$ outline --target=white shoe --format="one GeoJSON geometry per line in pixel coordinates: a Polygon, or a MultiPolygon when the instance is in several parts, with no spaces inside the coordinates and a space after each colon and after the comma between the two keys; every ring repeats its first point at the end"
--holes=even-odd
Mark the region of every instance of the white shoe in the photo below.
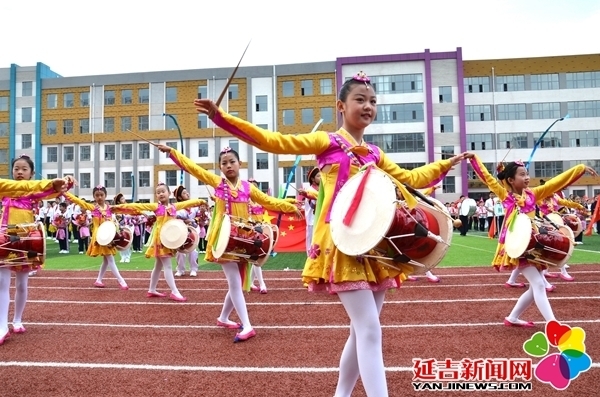
{"type": "Polygon", "coordinates": [[[80,255],[84,254],[84,252],[80,251],[79,253],[80,255]]]}
{"type": "Polygon", "coordinates": [[[191,271],[189,275],[192,277],[196,277],[197,276],[197,272],[195,271],[191,271]]]}
{"type": "Polygon", "coordinates": [[[184,275],[185,274],[179,271],[178,270],[175,274],[176,277],[180,277],[184,275]]]}
{"type": "Polygon", "coordinates": [[[72,240],[72,243],[78,243],[78,241],[79,240],[76,239],[72,240]]]}
{"type": "Polygon", "coordinates": [[[125,263],[130,263],[130,259],[128,258],[126,258],[125,261],[125,263]]]}
{"type": "Polygon", "coordinates": [[[37,271],[33,270],[35,271],[30,271],[28,275],[30,276],[34,276],[37,275],[37,271]]]}
{"type": "Polygon", "coordinates": [[[122,258],[121,257],[120,263],[124,263],[125,260],[122,258]]]}

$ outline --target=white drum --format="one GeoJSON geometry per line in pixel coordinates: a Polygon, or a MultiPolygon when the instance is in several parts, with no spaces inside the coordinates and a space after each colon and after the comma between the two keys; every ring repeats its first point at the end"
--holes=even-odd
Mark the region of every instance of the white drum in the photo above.
{"type": "Polygon", "coordinates": [[[465,216],[469,217],[474,215],[476,211],[477,205],[476,201],[473,199],[469,198],[465,198],[462,202],[460,206],[460,210],[459,213],[461,216],[465,216]]]}
{"type": "Polygon", "coordinates": [[[165,222],[160,231],[160,241],[163,246],[169,249],[177,249],[183,246],[186,241],[188,237],[188,227],[182,220],[178,219],[170,219],[165,222]]]}

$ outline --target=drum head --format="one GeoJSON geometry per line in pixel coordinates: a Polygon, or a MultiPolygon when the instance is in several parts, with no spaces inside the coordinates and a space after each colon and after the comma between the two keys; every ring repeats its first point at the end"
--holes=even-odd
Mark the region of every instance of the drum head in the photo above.
{"type": "Polygon", "coordinates": [[[476,211],[477,204],[475,200],[470,198],[466,198],[461,204],[460,209],[460,215],[465,216],[472,216],[476,211]]]}
{"type": "Polygon", "coordinates": [[[551,213],[546,216],[552,221],[552,222],[558,226],[564,225],[564,221],[560,214],[556,213],[551,213]]]}
{"type": "Polygon", "coordinates": [[[188,225],[188,234],[186,238],[186,243],[177,250],[182,253],[187,254],[194,251],[198,247],[199,241],[199,234],[197,230],[193,226],[188,225]],[[190,240],[188,243],[188,239],[190,240]]]}
{"type": "Polygon", "coordinates": [[[436,267],[443,259],[451,243],[453,232],[453,224],[445,205],[435,198],[428,197],[429,201],[435,202],[438,206],[434,208],[422,202],[419,202],[418,207],[434,217],[437,222],[439,230],[439,236],[448,244],[437,243],[431,253],[417,261],[423,264],[426,268],[414,267],[417,273],[421,270],[427,271],[436,267]]]}
{"type": "Polygon", "coordinates": [[[530,243],[532,231],[532,226],[531,219],[525,214],[518,214],[514,219],[512,224],[509,227],[506,234],[505,243],[505,251],[509,257],[514,259],[522,256],[530,243]]]}
{"type": "Polygon", "coordinates": [[[224,214],[220,225],[220,229],[218,229],[218,234],[212,248],[212,252],[214,257],[218,259],[222,256],[226,249],[228,244],[231,233],[231,222],[230,217],[226,214],[224,214]]]}
{"type": "Polygon", "coordinates": [[[365,185],[363,196],[351,224],[347,226],[343,224],[343,220],[351,205],[363,177],[367,175],[365,170],[358,173],[348,180],[340,190],[332,206],[330,225],[333,242],[340,251],[347,255],[354,256],[366,253],[377,245],[384,238],[392,223],[396,210],[396,186],[388,175],[377,169],[370,169],[368,179],[365,185]]]}
{"type": "Polygon", "coordinates": [[[117,228],[114,222],[110,221],[104,221],[98,228],[96,235],[96,241],[99,245],[104,246],[109,246],[113,241],[117,232],[117,228]]]}
{"type": "Polygon", "coordinates": [[[46,253],[46,242],[47,236],[45,226],[42,222],[38,222],[37,224],[37,228],[40,233],[42,237],[42,241],[40,241],[40,243],[42,247],[42,252],[39,252],[38,258],[40,263],[38,264],[42,265],[45,263],[46,253]]]}
{"type": "Polygon", "coordinates": [[[160,231],[160,241],[163,246],[169,249],[177,249],[183,245],[187,238],[188,231],[187,226],[182,220],[178,219],[170,219],[163,224],[160,231]]]}
{"type": "Polygon", "coordinates": [[[121,238],[116,242],[115,246],[118,251],[125,251],[129,249],[132,245],[133,239],[133,230],[129,227],[123,227],[119,232],[121,238]]]}
{"type": "Polygon", "coordinates": [[[576,237],[583,232],[583,226],[581,221],[577,215],[571,214],[567,214],[563,216],[563,221],[565,221],[565,225],[569,226],[573,231],[574,237],[576,237]],[[575,225],[574,229],[570,226],[575,225]]]}
{"type": "Polygon", "coordinates": [[[269,245],[267,248],[268,250],[264,256],[260,258],[256,261],[255,265],[259,267],[263,266],[269,258],[274,246],[274,236],[273,225],[267,224],[263,224],[263,231],[267,236],[269,240],[269,245]]]}

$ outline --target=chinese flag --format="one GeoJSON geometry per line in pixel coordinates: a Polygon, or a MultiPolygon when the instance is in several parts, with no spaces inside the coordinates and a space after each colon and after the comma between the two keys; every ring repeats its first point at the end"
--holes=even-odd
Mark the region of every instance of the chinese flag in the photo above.
{"type": "Polygon", "coordinates": [[[496,217],[494,216],[492,220],[492,223],[489,228],[488,235],[488,236],[490,239],[494,239],[494,237],[496,234],[496,217]]]}
{"type": "Polygon", "coordinates": [[[592,234],[593,227],[596,222],[600,220],[600,210],[599,212],[600,206],[600,197],[597,197],[597,202],[594,211],[590,220],[584,233],[585,236],[591,236],[592,234]]]}
{"type": "MultiPolygon", "coordinates": [[[[283,213],[281,218],[281,222],[279,226],[279,237],[274,250],[277,252],[306,252],[306,247],[305,241],[306,239],[306,223],[304,219],[298,219],[295,214],[287,214],[283,213]]],[[[263,218],[264,221],[275,225],[279,216],[279,212],[273,212],[265,211],[263,218]]]]}

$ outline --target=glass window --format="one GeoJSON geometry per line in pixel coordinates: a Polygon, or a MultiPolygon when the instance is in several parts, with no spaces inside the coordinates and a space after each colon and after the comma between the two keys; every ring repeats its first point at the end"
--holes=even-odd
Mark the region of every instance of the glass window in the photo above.
{"type": "Polygon", "coordinates": [[[129,116],[122,116],[121,119],[121,131],[123,132],[130,131],[132,127],[132,118],[129,116]]]}
{"type": "MultiPolygon", "coordinates": [[[[294,167],[283,167],[283,182],[286,183],[287,183],[288,180],[290,180],[290,183],[296,183],[296,173],[294,172],[291,180],[289,179],[294,169],[294,167]]],[[[283,192],[283,191],[284,190],[280,191],[283,192]]]]}
{"type": "Polygon", "coordinates": [[[105,117],[104,120],[103,125],[104,123],[104,127],[103,131],[107,133],[114,132],[114,127],[115,121],[114,117],[105,117]]]}
{"type": "Polygon", "coordinates": [[[22,96],[24,97],[28,97],[33,95],[33,82],[31,81],[26,81],[22,82],[22,96]]]}
{"type": "Polygon", "coordinates": [[[79,180],[80,181],[78,181],[81,188],[87,189],[91,188],[91,174],[89,173],[80,173],[79,180]]]}
{"type": "Polygon", "coordinates": [[[73,120],[63,120],[63,134],[67,135],[72,134],[73,134],[73,120]]]}
{"type": "Polygon", "coordinates": [[[442,189],[443,193],[456,193],[456,187],[455,176],[446,176],[443,180],[442,185],[442,189]]]}
{"type": "Polygon", "coordinates": [[[304,96],[309,96],[313,95],[313,80],[302,80],[301,83],[301,95],[304,96]]]}
{"type": "Polygon", "coordinates": [[[47,108],[52,109],[57,108],[57,94],[48,94],[47,97],[47,108]]]}
{"type": "Polygon", "coordinates": [[[526,104],[503,104],[497,106],[497,120],[526,120],[526,104]]]}
{"type": "Polygon", "coordinates": [[[0,137],[5,137],[9,135],[9,123],[7,122],[0,122],[0,137]]]}
{"type": "Polygon", "coordinates": [[[141,159],[149,159],[150,157],[150,145],[147,143],[139,143],[138,146],[138,158],[141,159]]]}
{"type": "Polygon", "coordinates": [[[454,132],[453,125],[453,116],[441,116],[440,119],[440,131],[441,133],[445,133],[454,132]]]}
{"type": "Polygon", "coordinates": [[[307,109],[301,109],[302,123],[303,124],[307,124],[311,125],[314,124],[314,113],[313,109],[305,108],[307,109]]]}
{"type": "Polygon", "coordinates": [[[323,95],[329,95],[333,94],[333,80],[331,79],[320,79],[320,94],[323,95]]]}
{"type": "Polygon", "coordinates": [[[104,175],[104,186],[107,188],[114,188],[115,186],[115,172],[105,172],[104,175]]]}
{"type": "Polygon", "coordinates": [[[268,169],[269,167],[268,154],[266,153],[257,153],[256,156],[256,165],[257,169],[268,169]]]}
{"type": "Polygon", "coordinates": [[[199,141],[198,144],[198,157],[207,157],[209,156],[208,151],[208,141],[199,141]]]}
{"type": "MultiPolygon", "coordinates": [[[[600,172],[600,160],[574,160],[570,161],[570,167],[573,167],[579,164],[584,164],[592,168],[598,172],[600,172]]],[[[594,189],[594,193],[593,197],[596,197],[599,193],[600,195],[600,190],[598,189],[594,189]]]]}
{"type": "Polygon", "coordinates": [[[282,111],[283,119],[283,125],[292,125],[294,124],[295,114],[294,110],[288,109],[282,111]]]}
{"type": "Polygon", "coordinates": [[[494,150],[493,141],[493,134],[467,134],[467,150],[494,150]]]}
{"type": "Polygon", "coordinates": [[[231,84],[228,89],[228,96],[229,100],[234,100],[239,98],[239,88],[237,84],[231,84]]]}
{"type": "Polygon", "coordinates": [[[138,130],[141,131],[145,131],[149,130],[149,117],[146,115],[142,116],[138,116],[138,130]]]}
{"type": "Polygon", "coordinates": [[[198,91],[197,95],[198,99],[208,99],[208,93],[207,86],[198,86],[198,91]]]}
{"type": "Polygon", "coordinates": [[[83,92],[79,94],[80,98],[80,107],[89,107],[89,92],[83,92]]]}
{"type": "Polygon", "coordinates": [[[584,72],[570,73],[566,73],[566,86],[568,89],[575,88],[593,88],[600,87],[600,71],[595,71],[591,72],[584,72]]]}
{"type": "Polygon", "coordinates": [[[58,151],[57,147],[47,147],[47,162],[52,163],[54,163],[58,161],[58,151]]]}
{"type": "Polygon", "coordinates": [[[0,164],[8,164],[9,150],[7,149],[0,149],[0,164]]]}
{"type": "Polygon", "coordinates": [[[424,108],[423,103],[407,103],[403,104],[377,105],[377,115],[373,123],[376,124],[399,123],[422,122],[424,121],[424,108]]]}
{"type": "Polygon", "coordinates": [[[203,114],[198,114],[197,119],[197,125],[199,129],[204,128],[208,128],[208,119],[207,115],[203,114]]]}
{"type": "Polygon", "coordinates": [[[239,140],[229,140],[228,142],[228,146],[232,149],[236,151],[239,155],[239,140]]]}
{"type": "Polygon", "coordinates": [[[413,163],[397,163],[397,165],[401,168],[409,170],[411,170],[425,165],[425,163],[415,162],[411,162],[413,163]]]}
{"type": "Polygon", "coordinates": [[[520,149],[529,147],[527,133],[498,133],[499,148],[503,148],[510,149],[508,148],[520,149]]]}
{"type": "Polygon", "coordinates": [[[270,194],[269,183],[270,182],[258,182],[259,188],[262,192],[266,194],[270,194]]]}
{"type": "Polygon", "coordinates": [[[80,119],[79,121],[79,125],[80,133],[82,134],[86,134],[90,132],[89,129],[89,119],[87,118],[85,119],[80,119]]]}
{"type": "Polygon", "coordinates": [[[150,185],[150,172],[148,171],[139,171],[138,174],[138,186],[141,187],[149,187],[150,185]]]}
{"type": "Polygon", "coordinates": [[[121,147],[121,159],[124,160],[130,160],[133,158],[133,154],[132,151],[133,145],[131,144],[122,144],[121,147]]]}
{"type": "Polygon", "coordinates": [[[439,102],[442,103],[451,103],[452,101],[452,87],[448,86],[443,86],[439,87],[439,102]]]}
{"type": "Polygon", "coordinates": [[[168,116],[166,117],[165,118],[166,121],[165,126],[166,130],[177,130],[177,125],[175,121],[173,119],[177,120],[177,115],[173,114],[172,113],[173,118],[168,116]]]}
{"type": "Polygon", "coordinates": [[[104,94],[104,104],[107,105],[114,105],[115,103],[115,91],[109,90],[111,91],[105,91],[104,94]]]}
{"type": "Polygon", "coordinates": [[[532,119],[556,119],[560,118],[560,103],[556,102],[551,103],[532,103],[532,119]]]}
{"type": "Polygon", "coordinates": [[[121,90],[121,104],[132,104],[133,102],[132,95],[133,97],[132,91],[131,89],[121,90]]]}
{"type": "Polygon", "coordinates": [[[595,147],[600,146],[600,130],[588,130],[586,131],[569,131],[569,147],[595,147]]]}
{"type": "Polygon", "coordinates": [[[142,104],[149,103],[149,89],[145,88],[143,89],[138,89],[138,103],[142,104]]]}
{"type": "Polygon", "coordinates": [[[314,167],[315,166],[302,166],[301,169],[301,175],[302,179],[301,182],[304,183],[309,183],[308,179],[308,175],[310,172],[314,167]]]}
{"type": "Polygon", "coordinates": [[[284,81],[282,84],[283,97],[290,97],[294,96],[294,82],[292,81],[284,81]]]}
{"type": "MultiPolygon", "coordinates": [[[[561,140],[562,142],[562,133],[559,131],[549,131],[544,137],[538,146],[539,148],[562,147],[561,140]]],[[[533,141],[536,142],[538,141],[542,134],[542,132],[533,133],[533,141]]]]}
{"type": "Polygon", "coordinates": [[[88,145],[84,145],[86,146],[79,146],[80,157],[80,161],[91,161],[91,147],[88,145]]]}
{"type": "Polygon", "coordinates": [[[268,124],[256,124],[256,126],[263,129],[268,130],[269,126],[268,128],[268,124]]]}
{"type": "Polygon", "coordinates": [[[475,93],[490,92],[490,77],[469,77],[463,79],[466,93],[475,93]]]}
{"type": "Polygon", "coordinates": [[[22,110],[22,122],[32,122],[33,118],[32,117],[32,108],[30,107],[23,107],[22,110]]]}
{"type": "Polygon", "coordinates": [[[600,101],[579,101],[575,102],[567,102],[567,110],[570,117],[578,118],[587,117],[600,117],[600,101]]]}
{"type": "Polygon", "coordinates": [[[559,89],[559,74],[532,74],[531,77],[531,90],[554,90],[559,89]]]}
{"type": "Polygon", "coordinates": [[[255,101],[256,99],[256,112],[260,112],[267,111],[268,109],[268,99],[266,95],[258,95],[260,96],[256,96],[255,101]]]}
{"type": "Polygon", "coordinates": [[[404,93],[423,92],[423,81],[422,74],[403,74],[400,75],[371,76],[371,83],[374,89],[377,94],[400,93],[404,93]]]}
{"type": "Polygon", "coordinates": [[[323,119],[323,123],[330,123],[334,121],[333,118],[333,108],[331,107],[328,107],[324,108],[320,108],[320,118],[323,119]]]}
{"type": "Polygon", "coordinates": [[[539,178],[539,177],[546,178],[552,178],[557,175],[563,172],[563,165],[562,161],[543,161],[541,162],[534,162],[534,168],[535,172],[534,177],[539,178]]]}
{"type": "Polygon", "coordinates": [[[374,134],[364,135],[364,140],[381,148],[384,152],[389,153],[420,152],[425,152],[424,133],[394,133],[392,134],[374,134]]]}
{"type": "Polygon", "coordinates": [[[454,146],[441,146],[441,151],[442,159],[448,159],[454,156],[455,154],[455,150],[454,146]]]}
{"type": "Polygon", "coordinates": [[[46,121],[46,131],[47,135],[56,135],[57,131],[57,121],[53,120],[50,120],[46,121]]]}
{"type": "Polygon", "coordinates": [[[165,101],[168,103],[173,102],[177,102],[177,87],[168,87],[166,88],[165,97],[165,101]]]}
{"type": "Polygon", "coordinates": [[[175,170],[169,170],[165,171],[165,183],[169,186],[174,186],[178,185],[177,171],[175,170]]]}
{"type": "Polygon", "coordinates": [[[496,76],[496,92],[525,91],[525,80],[524,75],[516,75],[512,76],[496,76]]]}
{"type": "Polygon", "coordinates": [[[7,96],[0,96],[0,111],[7,111],[8,109],[9,101],[7,96]]]}
{"type": "Polygon", "coordinates": [[[66,108],[70,108],[74,107],[74,94],[72,93],[65,93],[63,99],[63,107],[66,108]]]}
{"type": "MultiPolygon", "coordinates": [[[[467,170],[468,178],[469,179],[474,180],[478,180],[478,177],[472,167],[469,167],[468,172],[467,170]]],[[[489,171],[492,172],[495,168],[495,167],[494,163],[483,163],[484,167],[489,171]]]]}
{"type": "Polygon", "coordinates": [[[121,187],[126,188],[132,187],[133,185],[132,172],[130,171],[123,171],[125,172],[121,172],[121,187]]]}
{"type": "Polygon", "coordinates": [[[32,134],[22,134],[21,137],[22,141],[21,142],[21,148],[24,149],[28,149],[32,147],[32,134]]]}
{"type": "Polygon", "coordinates": [[[465,106],[466,121],[491,121],[491,106],[487,105],[472,105],[470,106],[465,106]]]}
{"type": "Polygon", "coordinates": [[[115,160],[115,145],[105,145],[104,148],[104,160],[115,160]]]}
{"type": "Polygon", "coordinates": [[[64,146],[63,149],[63,161],[66,162],[73,162],[74,160],[74,147],[72,146],[64,146]]]}
{"type": "MultiPolygon", "coordinates": [[[[176,150],[178,149],[178,145],[177,142],[165,142],[166,146],[170,147],[176,150]]],[[[170,156],[170,154],[165,152],[166,158],[169,158],[170,156]]]]}

